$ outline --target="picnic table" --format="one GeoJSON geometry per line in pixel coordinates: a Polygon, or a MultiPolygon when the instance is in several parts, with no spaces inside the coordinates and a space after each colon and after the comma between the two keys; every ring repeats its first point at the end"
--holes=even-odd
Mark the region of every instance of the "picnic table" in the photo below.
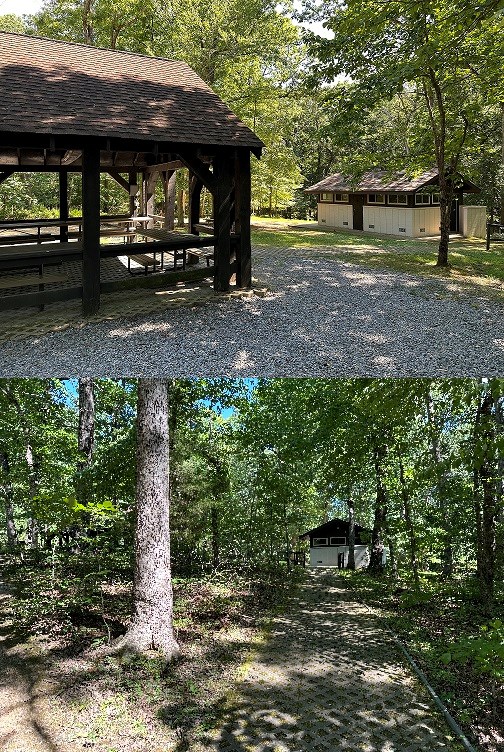
{"type": "Polygon", "coordinates": [[[486,250],[489,251],[491,242],[504,242],[504,224],[497,222],[489,222],[487,225],[486,250]]]}
{"type": "MultiPolygon", "coordinates": [[[[9,235],[4,237],[0,232],[0,245],[12,245],[26,241],[32,241],[38,243],[53,241],[54,237],[50,233],[43,234],[41,230],[51,228],[67,228],[77,226],[78,230],[72,235],[80,239],[82,232],[82,217],[73,217],[66,220],[53,219],[5,220],[0,222],[0,231],[7,230],[14,230],[23,231],[28,230],[37,231],[23,237],[19,235],[15,236],[9,235]]],[[[101,227],[100,236],[116,236],[133,237],[137,225],[145,227],[151,218],[147,216],[110,215],[105,215],[100,218],[101,227]],[[108,228],[107,225],[117,225],[123,224],[125,230],[108,228]]]]}
{"type": "MultiPolygon", "coordinates": [[[[189,247],[197,242],[199,246],[202,240],[196,235],[169,230],[162,228],[137,229],[137,235],[145,237],[146,240],[150,239],[160,241],[186,242],[190,245],[185,248],[167,252],[173,254],[174,268],[177,268],[178,261],[182,260],[182,268],[185,270],[187,263],[197,263],[200,258],[205,258],[208,267],[214,256],[214,252],[204,248],[189,247]]],[[[164,252],[161,250],[161,268],[163,268],[164,252]]],[[[213,237],[208,239],[209,246],[213,244],[213,237]]]]}
{"type": "MultiPolygon", "coordinates": [[[[15,295],[0,296],[0,311],[11,309],[45,305],[47,303],[60,302],[82,297],[83,291],[82,284],[74,286],[62,285],[56,289],[44,290],[44,285],[65,281],[62,276],[46,274],[45,267],[58,265],[65,261],[83,261],[83,241],[65,242],[58,241],[41,244],[14,245],[9,247],[0,248],[0,290],[38,284],[39,290],[35,293],[23,293],[15,295]],[[2,272],[38,270],[38,276],[17,276],[5,277],[2,272]]],[[[125,256],[143,266],[146,274],[150,268],[155,270],[163,268],[165,253],[172,255],[174,268],[182,261],[182,267],[185,271],[187,249],[192,251],[203,246],[207,247],[215,241],[213,237],[202,239],[197,236],[174,232],[166,233],[157,240],[153,235],[154,231],[148,230],[149,235],[154,242],[147,244],[143,242],[136,242],[126,245],[122,243],[112,243],[100,246],[100,258],[115,258],[125,256]],[[161,263],[155,258],[158,253],[162,254],[161,263]]]]}

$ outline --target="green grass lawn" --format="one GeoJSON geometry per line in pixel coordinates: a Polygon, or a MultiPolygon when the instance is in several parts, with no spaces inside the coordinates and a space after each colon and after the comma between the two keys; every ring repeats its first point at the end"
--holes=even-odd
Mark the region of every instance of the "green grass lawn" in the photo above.
{"type": "Polygon", "coordinates": [[[365,266],[443,278],[480,292],[491,292],[504,297],[504,245],[494,243],[487,253],[484,239],[456,239],[451,241],[449,247],[450,268],[436,267],[438,241],[434,240],[412,239],[353,233],[348,231],[318,230],[316,223],[299,222],[299,227],[290,227],[294,222],[290,220],[272,220],[252,217],[253,226],[252,239],[254,245],[299,249],[308,249],[314,252],[315,257],[328,257],[365,266]]]}

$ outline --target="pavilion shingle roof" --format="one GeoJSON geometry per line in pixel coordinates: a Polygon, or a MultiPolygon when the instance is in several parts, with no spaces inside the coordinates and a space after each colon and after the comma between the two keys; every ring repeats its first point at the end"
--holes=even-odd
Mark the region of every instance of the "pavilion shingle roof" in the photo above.
{"type": "Polygon", "coordinates": [[[192,144],[238,146],[259,150],[263,145],[259,138],[239,119],[186,63],[12,33],[0,32],[0,131],[58,135],[101,136],[192,144]]]}
{"type": "MultiPolygon", "coordinates": [[[[437,184],[439,172],[434,168],[412,178],[404,171],[392,175],[388,172],[381,170],[374,170],[364,173],[359,181],[355,184],[342,173],[336,173],[304,190],[308,193],[319,193],[325,191],[332,192],[337,191],[363,193],[378,191],[383,192],[414,192],[428,185],[437,184]]],[[[477,192],[480,190],[474,184],[467,180],[463,179],[463,190],[477,192]]]]}

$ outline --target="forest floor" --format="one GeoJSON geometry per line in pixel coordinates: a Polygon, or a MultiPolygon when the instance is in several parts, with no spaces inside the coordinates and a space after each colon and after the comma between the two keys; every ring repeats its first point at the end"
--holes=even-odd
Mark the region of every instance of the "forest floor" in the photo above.
{"type": "Polygon", "coordinates": [[[490,702],[489,681],[462,667],[440,665],[439,656],[445,647],[438,633],[450,640],[461,631],[460,618],[447,617],[451,599],[438,597],[426,608],[426,599],[411,613],[394,611],[394,599],[408,602],[402,590],[356,573],[345,573],[346,583],[336,573],[318,572],[306,576],[304,572],[267,572],[248,577],[234,575],[175,580],[175,625],[181,656],[167,668],[161,660],[112,655],[107,643],[126,628],[130,607],[130,584],[120,577],[97,583],[61,572],[58,578],[48,569],[25,566],[8,570],[9,585],[0,587],[0,748],[3,752],[173,752],[243,752],[253,750],[292,751],[354,749],[406,752],[410,749],[459,750],[421,685],[416,681],[384,627],[382,616],[390,619],[458,720],[485,752],[502,750],[500,707],[490,702]],[[372,605],[371,615],[359,601],[360,597],[372,605]]]}
{"type": "Polygon", "coordinates": [[[178,579],[174,586],[176,608],[174,621],[181,652],[177,660],[167,668],[162,660],[111,655],[107,642],[123,630],[129,613],[130,585],[102,583],[103,599],[91,599],[81,594],[69,605],[67,587],[51,594],[45,601],[34,570],[21,572],[0,590],[0,751],[5,752],[75,752],[88,749],[97,752],[179,752],[190,749],[201,735],[218,723],[239,670],[252,646],[262,639],[263,622],[277,609],[285,606],[292,581],[248,581],[242,577],[228,577],[227,583],[214,579],[178,579]],[[37,619],[31,601],[38,605],[37,619]]]}

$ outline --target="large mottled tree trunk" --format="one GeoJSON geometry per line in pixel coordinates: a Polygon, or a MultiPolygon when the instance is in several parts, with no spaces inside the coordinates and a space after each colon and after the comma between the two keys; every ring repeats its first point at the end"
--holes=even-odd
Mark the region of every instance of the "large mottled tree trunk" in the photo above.
{"type": "Polygon", "coordinates": [[[79,416],[78,439],[78,448],[80,455],[80,459],[78,463],[77,488],[77,497],[82,504],[86,504],[88,495],[83,477],[83,473],[91,464],[94,447],[95,413],[93,379],[88,377],[79,378],[79,416]]]}
{"type": "Polygon", "coordinates": [[[349,532],[348,545],[349,550],[347,568],[351,570],[355,570],[355,523],[354,504],[353,500],[350,496],[347,501],[348,509],[349,532]]]}
{"type": "Polygon", "coordinates": [[[6,518],[6,530],[8,547],[13,549],[17,546],[18,540],[14,517],[13,493],[12,484],[10,480],[10,465],[6,451],[0,451],[0,468],[4,477],[2,484],[3,490],[5,514],[6,518]]]}
{"type": "Polygon", "coordinates": [[[501,174],[500,197],[500,223],[504,225],[504,102],[501,102],[501,137],[501,174]]]}
{"type": "Polygon", "coordinates": [[[138,386],[137,431],[137,479],[136,490],[137,516],[135,540],[135,569],[133,595],[133,617],[127,633],[117,642],[120,648],[142,653],[151,650],[159,651],[169,660],[179,652],[173,631],[172,620],[173,603],[170,558],[169,499],[169,442],[168,419],[168,391],[166,382],[159,379],[139,379],[138,386]]]}
{"type": "Polygon", "coordinates": [[[401,494],[403,505],[404,517],[406,524],[409,539],[410,555],[410,562],[415,584],[415,589],[420,590],[418,567],[418,557],[417,552],[418,548],[415,529],[412,517],[410,501],[404,475],[404,468],[401,456],[399,459],[399,475],[401,494]]]}
{"type": "Polygon", "coordinates": [[[384,555],[383,534],[386,527],[386,506],[387,496],[384,481],[384,476],[383,463],[385,459],[388,448],[382,445],[374,447],[374,459],[376,488],[375,511],[372,533],[371,556],[370,555],[369,571],[374,574],[382,574],[384,570],[383,555],[384,555]]]}

